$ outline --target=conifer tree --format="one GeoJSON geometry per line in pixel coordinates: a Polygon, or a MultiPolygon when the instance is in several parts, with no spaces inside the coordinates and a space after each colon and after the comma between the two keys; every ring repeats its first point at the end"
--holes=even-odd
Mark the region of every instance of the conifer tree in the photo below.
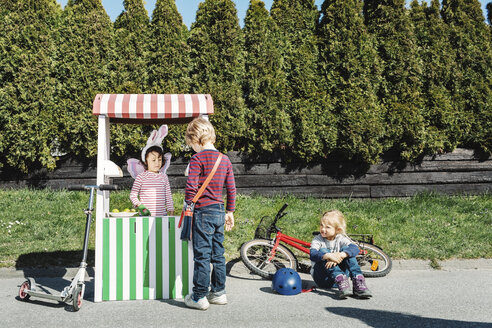
{"type": "Polygon", "coordinates": [[[97,152],[97,121],[92,114],[92,106],[96,93],[111,93],[113,88],[110,82],[110,67],[114,59],[113,28],[112,24],[102,5],[100,0],[69,0],[63,12],[57,55],[58,59],[55,74],[58,83],[56,93],[57,115],[60,133],[58,139],[61,149],[71,154],[90,158],[95,156],[97,152]]]}
{"type": "Polygon", "coordinates": [[[377,92],[381,78],[381,64],[376,50],[374,38],[367,32],[362,15],[362,2],[358,0],[324,0],[321,11],[322,17],[318,27],[320,58],[320,70],[324,77],[324,84],[332,100],[338,128],[337,148],[348,158],[355,158],[368,163],[373,163],[377,161],[382,151],[381,139],[384,135],[383,111],[377,97],[377,92]]]}
{"type": "Polygon", "coordinates": [[[336,141],[336,131],[335,120],[331,111],[331,106],[327,93],[319,87],[320,76],[317,69],[318,57],[318,52],[316,34],[316,26],[319,16],[319,12],[314,4],[314,0],[274,0],[271,10],[271,16],[278,27],[278,31],[276,39],[283,58],[283,68],[287,77],[288,89],[283,96],[288,102],[287,110],[291,117],[294,133],[294,143],[293,152],[295,156],[307,162],[325,157],[334,150],[336,141]]]}
{"type": "Polygon", "coordinates": [[[189,48],[187,44],[187,29],[183,22],[182,18],[176,7],[175,0],[157,0],[155,8],[152,15],[151,28],[151,34],[149,42],[148,62],[149,64],[149,86],[153,93],[189,93],[189,48]]]}
{"type": "Polygon", "coordinates": [[[148,72],[145,54],[149,39],[149,18],[142,0],[124,0],[124,10],[116,19],[114,25],[114,31],[116,51],[115,52],[115,63],[112,74],[117,93],[142,93],[146,88],[146,81],[148,72]]]}
{"type": "Polygon", "coordinates": [[[52,75],[56,34],[56,29],[61,13],[61,6],[54,0],[41,0],[37,1],[20,0],[16,1],[3,1],[0,5],[0,131],[0,166],[7,164],[24,172],[32,170],[34,166],[41,165],[48,168],[54,168],[56,159],[51,153],[57,130],[55,121],[56,117],[53,111],[53,97],[55,82],[52,75]]]}
{"type": "MultiPolygon", "coordinates": [[[[153,93],[190,93],[190,83],[189,72],[190,68],[189,49],[187,42],[188,29],[183,23],[182,17],[178,11],[174,0],[157,0],[152,16],[150,31],[149,47],[147,57],[149,76],[149,90],[153,93]]],[[[183,142],[186,125],[174,125],[169,125],[169,134],[164,140],[164,148],[169,149],[175,156],[179,154],[183,151],[184,144],[183,142]]]]}
{"type": "Polygon", "coordinates": [[[292,135],[292,126],[290,117],[286,111],[288,100],[283,97],[287,90],[287,78],[282,66],[282,58],[274,39],[276,26],[262,0],[251,0],[245,19],[244,33],[246,58],[245,63],[246,76],[244,86],[245,101],[248,108],[247,117],[248,129],[247,133],[248,139],[248,152],[252,153],[261,151],[271,152],[292,147],[293,140],[292,135]]]}
{"type": "Polygon", "coordinates": [[[492,154],[492,49],[490,41],[490,31],[486,25],[480,3],[476,0],[471,1],[459,0],[443,0],[441,15],[449,27],[451,47],[455,50],[458,69],[454,72],[452,78],[454,82],[453,96],[455,106],[465,114],[461,119],[461,129],[468,132],[462,140],[463,145],[476,148],[480,148],[488,154],[492,154]]]}
{"type": "Polygon", "coordinates": [[[383,80],[382,86],[379,90],[379,98],[386,110],[386,121],[387,131],[384,143],[384,150],[394,149],[403,159],[414,160],[424,152],[427,138],[423,113],[424,106],[421,91],[421,68],[416,46],[416,41],[412,24],[406,12],[404,0],[365,0],[363,13],[368,31],[376,37],[378,53],[384,64],[382,76],[383,80]]]}
{"type": "MultiPolygon", "coordinates": [[[[147,93],[149,89],[147,85],[148,75],[147,51],[149,39],[149,19],[147,11],[142,0],[124,0],[124,11],[118,16],[113,25],[114,29],[114,55],[111,66],[109,68],[111,91],[113,93],[147,93]]],[[[131,124],[111,124],[112,146],[112,150],[114,154],[122,156],[133,154],[138,154],[142,146],[146,141],[151,127],[131,124]]]]}
{"type": "Polygon", "coordinates": [[[235,4],[230,0],[206,0],[199,4],[195,22],[191,26],[189,41],[191,65],[191,89],[193,93],[209,93],[213,96],[215,114],[211,116],[211,122],[216,126],[217,144],[222,151],[234,150],[241,150],[244,146],[244,135],[246,130],[245,117],[245,106],[241,87],[244,76],[244,59],[241,30],[239,26],[235,4]]]}
{"type": "Polygon", "coordinates": [[[449,41],[449,31],[446,25],[440,17],[440,0],[432,0],[429,7],[425,1],[421,4],[416,0],[412,0],[411,5],[411,16],[415,27],[418,49],[418,56],[422,61],[422,81],[423,85],[422,92],[425,103],[424,117],[426,124],[428,152],[433,153],[445,151],[452,151],[457,145],[463,131],[459,130],[459,116],[458,108],[454,108],[450,90],[452,83],[452,72],[456,70],[455,57],[449,41]]]}

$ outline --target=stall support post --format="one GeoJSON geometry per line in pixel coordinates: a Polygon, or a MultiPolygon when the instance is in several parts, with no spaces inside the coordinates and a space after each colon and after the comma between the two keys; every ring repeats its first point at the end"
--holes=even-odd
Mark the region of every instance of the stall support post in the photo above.
{"type": "MultiPolygon", "coordinates": [[[[98,190],[96,200],[96,222],[95,257],[95,271],[94,294],[94,302],[102,302],[102,278],[103,260],[102,256],[103,238],[103,220],[105,213],[109,212],[109,191],[104,191],[98,190]]],[[[109,117],[102,115],[98,115],[98,142],[97,165],[97,185],[109,183],[109,179],[104,176],[104,161],[109,160],[110,150],[110,128],[109,117]]]]}

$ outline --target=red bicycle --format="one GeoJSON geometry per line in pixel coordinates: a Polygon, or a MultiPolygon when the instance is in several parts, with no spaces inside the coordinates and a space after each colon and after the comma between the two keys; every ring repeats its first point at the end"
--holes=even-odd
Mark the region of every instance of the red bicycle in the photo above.
{"type": "MultiPolygon", "coordinates": [[[[248,269],[257,274],[265,278],[271,278],[279,268],[289,268],[297,270],[298,266],[298,262],[296,257],[292,251],[281,243],[291,246],[305,253],[309,254],[310,243],[282,233],[281,229],[276,225],[278,220],[288,213],[283,213],[289,204],[284,204],[275,217],[272,223],[268,223],[270,217],[263,217],[255,230],[255,239],[245,242],[241,247],[240,254],[242,260],[248,269]]],[[[379,247],[374,245],[373,236],[369,234],[351,234],[347,235],[358,245],[360,251],[356,258],[365,277],[381,277],[387,275],[390,271],[392,266],[392,262],[389,256],[379,247]]]]}

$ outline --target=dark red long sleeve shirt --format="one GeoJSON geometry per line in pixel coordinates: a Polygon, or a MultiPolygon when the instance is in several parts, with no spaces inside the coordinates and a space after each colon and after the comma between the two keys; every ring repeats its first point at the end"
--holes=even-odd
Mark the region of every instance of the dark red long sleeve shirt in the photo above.
{"type": "MultiPolygon", "coordinates": [[[[209,184],[195,205],[197,208],[215,204],[223,204],[222,193],[224,187],[226,188],[227,202],[226,211],[234,211],[235,207],[236,189],[232,165],[229,158],[224,155],[218,168],[209,184]]],[[[216,150],[206,149],[192,156],[190,160],[188,176],[185,191],[185,201],[189,204],[211,171],[220,153],[216,150]]]]}

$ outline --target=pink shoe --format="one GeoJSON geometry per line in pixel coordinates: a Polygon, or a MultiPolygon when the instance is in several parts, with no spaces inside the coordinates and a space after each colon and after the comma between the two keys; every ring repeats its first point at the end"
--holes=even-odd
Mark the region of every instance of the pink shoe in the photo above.
{"type": "Polygon", "coordinates": [[[335,278],[335,282],[337,283],[339,291],[339,298],[344,299],[351,295],[352,294],[350,291],[350,285],[349,280],[347,277],[347,276],[340,274],[335,278]]]}
{"type": "Polygon", "coordinates": [[[354,278],[352,279],[353,283],[353,294],[361,298],[368,298],[372,297],[372,294],[366,285],[364,276],[359,274],[354,278]]]}

